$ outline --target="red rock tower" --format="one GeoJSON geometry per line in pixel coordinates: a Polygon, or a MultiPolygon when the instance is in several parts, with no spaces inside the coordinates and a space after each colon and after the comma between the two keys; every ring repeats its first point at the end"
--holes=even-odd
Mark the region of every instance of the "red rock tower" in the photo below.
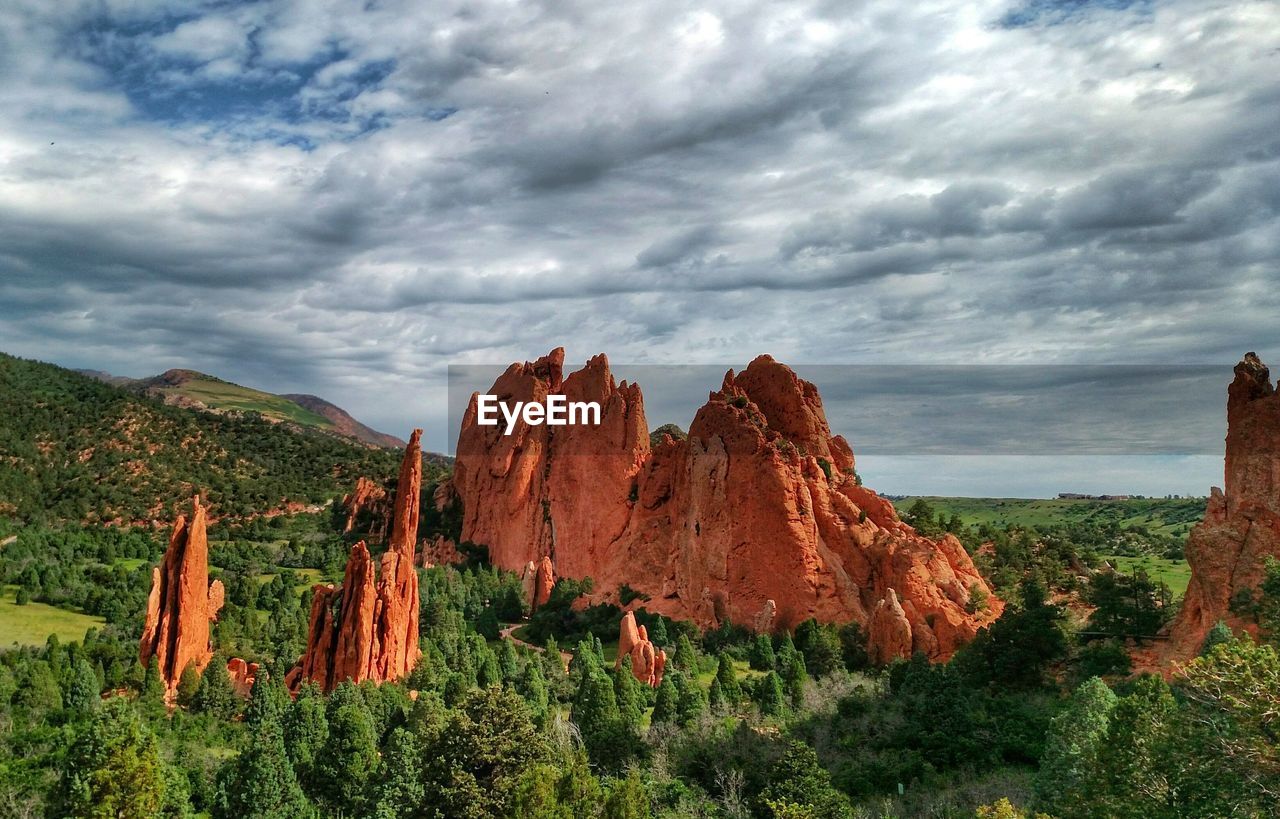
{"type": "Polygon", "coordinates": [[[315,585],[306,651],[286,677],[286,684],[295,691],[304,681],[314,681],[327,692],[346,679],[355,682],[403,679],[412,671],[420,656],[418,627],[419,611],[418,583],[415,562],[421,486],[420,430],[414,430],[406,449],[397,485],[388,550],[382,556],[376,570],[366,544],[362,540],[352,547],[341,585],[315,585]]]}
{"type": "Polygon", "coordinates": [[[148,599],[144,626],[139,648],[139,660],[145,666],[155,656],[169,696],[173,694],[184,670],[189,666],[202,673],[213,655],[210,646],[210,623],[215,621],[224,599],[224,590],[220,581],[208,582],[208,546],[206,532],[206,511],[196,495],[190,520],[179,515],[160,566],[153,568],[151,589],[148,599]]]}
{"type": "Polygon", "coordinates": [[[1180,611],[1168,630],[1170,638],[1163,651],[1166,660],[1188,660],[1197,654],[1210,628],[1220,619],[1236,630],[1257,635],[1257,622],[1232,610],[1231,600],[1238,595],[1255,594],[1264,577],[1267,557],[1280,558],[1280,396],[1270,381],[1269,370],[1252,351],[1235,366],[1234,379],[1228,389],[1224,481],[1225,491],[1213,486],[1203,520],[1192,531],[1185,548],[1192,574],[1180,611]]]}

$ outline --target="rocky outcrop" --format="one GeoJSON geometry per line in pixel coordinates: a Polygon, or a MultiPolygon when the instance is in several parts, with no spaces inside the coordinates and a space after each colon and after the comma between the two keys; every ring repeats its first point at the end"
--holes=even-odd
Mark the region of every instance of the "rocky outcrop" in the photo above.
{"type": "Polygon", "coordinates": [[[667,658],[665,651],[656,647],[649,639],[646,628],[637,624],[633,613],[628,610],[621,621],[617,657],[614,668],[620,668],[624,658],[631,657],[632,673],[637,680],[654,688],[661,684],[667,658]]]}
{"type": "Polygon", "coordinates": [[[530,599],[531,607],[535,610],[548,602],[555,584],[555,576],[553,567],[549,557],[543,556],[538,564],[533,585],[533,593],[530,599]]]}
{"type": "Polygon", "coordinates": [[[419,557],[419,565],[425,568],[441,565],[451,565],[463,562],[464,557],[453,540],[446,538],[442,535],[438,535],[434,538],[424,539],[419,557]]]}
{"type": "Polygon", "coordinates": [[[463,505],[463,540],[486,545],[495,565],[514,571],[547,557],[557,577],[593,577],[596,598],[616,602],[623,585],[647,597],[647,609],[709,627],[725,622],[789,629],[809,617],[868,626],[875,608],[893,591],[911,629],[909,649],[943,660],[1003,609],[956,538],[927,539],[899,520],[890,503],[859,484],[852,450],[843,437],[831,434],[817,389],[768,356],[760,356],[741,374],[730,371],[696,416],[685,439],[665,435],[651,448],[639,386],[615,383],[604,355],[591,359],[583,369],[563,378],[563,349],[534,362],[510,366],[489,391],[504,401],[544,401],[551,393],[601,404],[601,424],[556,427],[518,423],[509,437],[500,427],[478,426],[474,396],[462,423],[453,485],[463,505]],[[965,610],[973,587],[988,595],[989,608],[974,615],[965,610]]]}
{"type": "Polygon", "coordinates": [[[348,512],[343,532],[350,533],[355,529],[358,521],[363,516],[370,522],[368,534],[373,538],[380,539],[385,535],[390,510],[388,502],[388,493],[383,487],[368,478],[360,476],[352,492],[342,498],[342,506],[348,512]]]}
{"type": "Polygon", "coordinates": [[[878,663],[886,663],[896,658],[907,657],[911,655],[913,644],[911,623],[898,600],[895,589],[887,589],[886,595],[877,602],[868,627],[869,635],[868,643],[872,661],[878,663]]]}
{"type": "Polygon", "coordinates": [[[161,564],[152,570],[152,585],[147,604],[144,626],[139,648],[139,660],[145,666],[155,656],[169,696],[174,695],[183,671],[189,666],[202,673],[213,655],[210,646],[210,623],[215,621],[224,601],[224,590],[221,581],[208,582],[208,546],[206,532],[206,511],[197,497],[193,501],[192,518],[178,517],[161,564]]]}
{"type": "Polygon", "coordinates": [[[1235,367],[1234,378],[1228,389],[1224,489],[1212,488],[1203,520],[1192,531],[1185,548],[1192,575],[1180,609],[1170,628],[1163,659],[1183,661],[1196,655],[1211,626],[1221,619],[1235,630],[1257,635],[1258,625],[1245,606],[1232,606],[1232,601],[1255,595],[1264,577],[1267,557],[1280,559],[1280,395],[1270,381],[1269,370],[1252,351],[1235,367]]]}
{"type": "Polygon", "coordinates": [[[407,447],[399,475],[387,551],[381,557],[376,568],[365,542],[357,542],[352,548],[340,587],[332,584],[314,586],[306,651],[286,677],[286,684],[294,691],[305,681],[314,682],[327,692],[346,679],[355,682],[396,680],[407,676],[420,656],[418,633],[418,579],[415,566],[421,480],[420,430],[415,430],[407,447]]]}
{"type": "Polygon", "coordinates": [[[259,663],[249,663],[241,658],[231,658],[227,663],[227,672],[233,687],[240,696],[249,698],[259,670],[259,663]]]}

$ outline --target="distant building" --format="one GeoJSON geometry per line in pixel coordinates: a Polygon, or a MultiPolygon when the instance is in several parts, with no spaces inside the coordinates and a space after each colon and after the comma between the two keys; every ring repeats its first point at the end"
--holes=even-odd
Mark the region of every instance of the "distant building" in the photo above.
{"type": "Polygon", "coordinates": [[[1095,495],[1079,493],[1059,493],[1057,497],[1061,499],[1103,500],[1127,500],[1136,497],[1126,494],[1111,494],[1095,495]]]}

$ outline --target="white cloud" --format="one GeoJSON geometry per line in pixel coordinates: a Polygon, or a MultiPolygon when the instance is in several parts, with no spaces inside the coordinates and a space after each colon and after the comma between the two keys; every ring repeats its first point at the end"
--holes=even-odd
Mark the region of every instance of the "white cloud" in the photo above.
{"type": "Polygon", "coordinates": [[[1274,282],[1280,249],[1280,105],[1275,4],[1160,2],[1147,15],[1099,9],[1061,24],[999,29],[1009,3],[712,3],[691,14],[683,4],[425,3],[391,0],[357,11],[337,0],[277,0],[190,15],[178,6],[9,4],[0,10],[0,230],[0,349],[139,374],[179,363],[264,383],[287,371],[291,389],[325,395],[395,432],[444,406],[431,389],[448,361],[526,359],[566,342],[580,359],[602,349],[618,360],[728,361],[767,351],[794,361],[1225,361],[1251,348],[1280,350],[1274,282]]]}

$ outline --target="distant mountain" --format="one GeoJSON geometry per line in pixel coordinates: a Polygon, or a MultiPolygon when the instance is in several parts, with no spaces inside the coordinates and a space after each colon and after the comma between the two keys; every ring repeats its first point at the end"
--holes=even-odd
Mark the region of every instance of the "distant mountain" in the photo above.
{"type": "Polygon", "coordinates": [[[170,405],[220,414],[231,412],[254,413],[273,423],[283,422],[316,429],[378,447],[400,449],[406,445],[402,439],[374,430],[359,422],[338,406],[313,395],[278,395],[233,383],[202,372],[188,369],[172,369],[154,377],[137,379],[123,377],[96,370],[80,370],[76,372],[112,385],[134,390],[161,400],[170,405]]]}
{"type": "Polygon", "coordinates": [[[336,435],[331,423],[289,401],[187,371],[172,371],[141,385],[116,386],[54,365],[0,355],[0,516],[29,521],[97,521],[127,524],[172,519],[175,509],[189,504],[192,494],[201,493],[214,516],[246,517],[270,511],[309,508],[348,491],[362,475],[385,482],[394,476],[399,454],[336,435]],[[226,407],[237,401],[246,412],[197,411],[170,403],[183,389],[226,407]],[[283,413],[296,423],[282,423],[267,416],[271,412],[283,413]],[[328,427],[300,422],[304,418],[319,419],[328,427]],[[157,390],[163,401],[147,396],[157,390]]]}
{"type": "Polygon", "coordinates": [[[359,422],[341,408],[317,396],[306,394],[286,394],[279,397],[287,399],[307,410],[328,420],[338,433],[373,445],[389,448],[402,449],[406,446],[406,442],[394,436],[377,431],[359,422]]]}

